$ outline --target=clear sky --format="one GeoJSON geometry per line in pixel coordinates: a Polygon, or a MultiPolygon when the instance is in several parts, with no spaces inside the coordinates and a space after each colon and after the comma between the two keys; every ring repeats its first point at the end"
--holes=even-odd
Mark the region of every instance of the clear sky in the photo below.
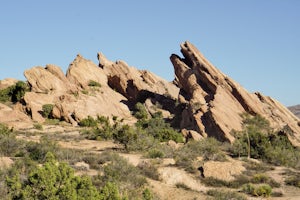
{"type": "Polygon", "coordinates": [[[0,79],[11,77],[24,80],[23,71],[34,66],[43,66],[47,64],[55,64],[59,66],[65,71],[78,53],[97,63],[96,52],[102,52],[111,60],[124,60],[130,65],[142,69],[147,69],[168,80],[172,80],[175,76],[169,57],[173,53],[180,54],[179,44],[187,40],[191,42],[217,67],[226,74],[236,80],[250,92],[259,91],[278,100],[287,106],[300,104],[300,86],[299,82],[300,68],[300,0],[153,0],[149,1],[143,0],[30,0],[23,1],[10,0],[0,0],[0,79]]]}

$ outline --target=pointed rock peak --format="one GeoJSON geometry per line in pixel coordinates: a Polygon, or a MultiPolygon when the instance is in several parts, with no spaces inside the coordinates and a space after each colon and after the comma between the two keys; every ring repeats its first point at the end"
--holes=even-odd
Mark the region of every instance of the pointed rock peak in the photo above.
{"type": "Polygon", "coordinates": [[[107,66],[110,66],[111,65],[115,63],[107,59],[105,55],[101,52],[98,52],[97,56],[99,63],[99,67],[103,68],[107,66]]]}
{"type": "Polygon", "coordinates": [[[170,59],[174,67],[177,82],[180,89],[180,94],[179,98],[180,102],[188,104],[182,112],[181,129],[194,130],[204,136],[213,136],[221,140],[225,140],[234,141],[234,136],[230,134],[232,130],[241,130],[243,121],[241,114],[246,113],[253,115],[260,115],[267,119],[274,129],[282,129],[284,124],[292,128],[293,134],[287,135],[294,146],[300,146],[300,129],[297,118],[279,103],[270,98],[266,97],[259,93],[253,94],[248,92],[232,79],[226,76],[207,60],[194,45],[187,41],[180,45],[183,58],[181,58],[175,54],[171,55],[170,59]]]}

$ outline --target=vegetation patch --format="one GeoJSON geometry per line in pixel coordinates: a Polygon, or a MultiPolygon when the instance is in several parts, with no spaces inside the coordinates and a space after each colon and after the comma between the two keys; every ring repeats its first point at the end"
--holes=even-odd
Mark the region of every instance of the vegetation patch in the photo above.
{"type": "Polygon", "coordinates": [[[236,139],[231,148],[230,151],[232,155],[238,157],[242,156],[246,156],[250,158],[260,159],[268,163],[276,165],[281,165],[291,167],[300,167],[300,150],[292,146],[285,133],[283,132],[289,131],[288,129],[280,132],[275,132],[271,129],[268,121],[264,118],[258,115],[254,116],[247,115],[243,115],[243,130],[239,132],[237,130],[233,133],[237,139],[236,139]]]}
{"type": "Polygon", "coordinates": [[[16,84],[2,90],[0,90],[0,102],[7,102],[7,101],[16,103],[17,102],[21,100],[24,96],[26,92],[30,90],[28,84],[22,81],[18,81],[16,84]]]}
{"type": "Polygon", "coordinates": [[[253,196],[266,197],[270,197],[272,192],[272,187],[270,185],[266,184],[256,185],[249,183],[250,184],[246,184],[242,186],[242,191],[247,194],[249,194],[253,196]]]}
{"type": "Polygon", "coordinates": [[[207,194],[214,198],[210,198],[208,199],[221,200],[226,200],[230,199],[239,200],[247,200],[247,197],[244,195],[234,191],[230,191],[223,189],[211,189],[207,191],[207,194]]]}

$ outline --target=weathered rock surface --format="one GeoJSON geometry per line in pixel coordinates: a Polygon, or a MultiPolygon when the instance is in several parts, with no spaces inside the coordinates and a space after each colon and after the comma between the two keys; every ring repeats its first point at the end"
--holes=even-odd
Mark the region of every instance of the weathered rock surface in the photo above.
{"type": "Polygon", "coordinates": [[[248,92],[236,82],[222,73],[215,67],[189,42],[186,42],[181,45],[181,51],[184,57],[183,59],[174,54],[170,58],[175,70],[177,84],[180,88],[180,92],[179,101],[187,106],[182,112],[181,129],[194,130],[205,137],[206,135],[215,137],[222,140],[234,141],[234,137],[230,133],[232,129],[241,130],[242,121],[241,114],[246,113],[253,115],[259,114],[269,120],[273,128],[278,129],[288,126],[296,134],[288,134],[290,141],[296,146],[300,146],[300,128],[298,125],[298,118],[291,113],[288,109],[270,97],[266,97],[259,93],[252,94],[248,92]]]}
{"type": "Polygon", "coordinates": [[[25,113],[20,111],[17,109],[15,109],[0,103],[0,123],[3,123],[9,126],[14,128],[19,129],[27,128],[32,126],[32,122],[30,118],[25,113]]]}
{"type": "Polygon", "coordinates": [[[128,66],[128,64],[123,61],[112,62],[106,59],[106,58],[102,53],[98,53],[99,66],[105,70],[108,78],[108,82],[109,86],[113,88],[127,98],[131,102],[141,101],[145,101],[148,97],[154,98],[160,102],[167,101],[172,99],[174,100],[178,98],[179,88],[174,85],[174,84],[167,81],[148,71],[144,70],[139,70],[133,67],[128,66]]]}
{"type": "Polygon", "coordinates": [[[0,80],[0,90],[7,88],[16,84],[18,81],[17,79],[9,78],[5,78],[7,79],[0,80]]]}
{"type": "Polygon", "coordinates": [[[102,85],[107,85],[107,78],[105,74],[101,68],[91,61],[84,58],[80,55],[78,55],[75,59],[70,65],[67,71],[66,75],[68,80],[72,83],[81,87],[82,88],[88,88],[90,81],[94,81],[99,83],[102,85]]]}
{"type": "Polygon", "coordinates": [[[242,174],[242,172],[246,171],[246,170],[241,161],[233,160],[234,159],[231,160],[226,162],[210,161],[204,163],[203,168],[203,174],[204,178],[206,178],[210,177],[226,181],[230,181],[234,180],[236,176],[238,176],[242,174]]]}
{"type": "Polygon", "coordinates": [[[116,116],[128,122],[131,122],[135,120],[132,116],[130,110],[124,102],[128,101],[125,97],[111,88],[108,84],[107,76],[104,70],[91,61],[84,58],[80,55],[78,55],[70,65],[65,76],[60,68],[54,65],[47,65],[45,68],[41,67],[34,67],[24,72],[24,74],[28,81],[31,87],[31,92],[27,92],[24,97],[25,109],[31,116],[34,121],[41,122],[45,120],[42,116],[42,106],[46,104],[53,104],[54,108],[52,114],[54,118],[62,119],[75,125],[82,119],[88,116],[95,117],[99,115],[107,116],[111,117],[116,116]],[[99,83],[99,86],[89,86],[91,81],[99,83]]]}

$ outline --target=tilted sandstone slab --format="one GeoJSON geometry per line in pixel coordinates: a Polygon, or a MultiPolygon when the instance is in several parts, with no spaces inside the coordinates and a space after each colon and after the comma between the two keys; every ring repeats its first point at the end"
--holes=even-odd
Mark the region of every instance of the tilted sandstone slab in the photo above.
{"type": "Polygon", "coordinates": [[[130,101],[136,101],[141,99],[139,98],[148,98],[143,96],[143,95],[147,96],[152,94],[155,95],[159,95],[168,97],[172,99],[177,99],[179,91],[179,88],[173,84],[146,70],[138,70],[137,68],[128,66],[128,64],[123,61],[119,61],[113,62],[108,60],[102,53],[98,53],[99,66],[105,70],[108,78],[108,83],[111,87],[115,89],[124,96],[130,101]]]}
{"type": "Polygon", "coordinates": [[[205,136],[213,136],[221,140],[225,140],[234,141],[234,137],[230,134],[233,129],[237,130],[241,130],[242,126],[242,119],[241,114],[246,113],[253,115],[259,114],[268,120],[273,128],[277,129],[281,129],[287,126],[295,133],[287,135],[294,146],[300,146],[300,128],[298,125],[298,119],[286,108],[278,102],[269,97],[265,97],[259,93],[252,94],[248,92],[241,86],[233,80],[225,75],[210,63],[198,50],[195,46],[188,42],[181,44],[181,51],[184,57],[183,59],[173,53],[170,58],[175,70],[177,84],[180,88],[179,102],[187,104],[182,113],[181,129],[194,130],[205,136]]]}

